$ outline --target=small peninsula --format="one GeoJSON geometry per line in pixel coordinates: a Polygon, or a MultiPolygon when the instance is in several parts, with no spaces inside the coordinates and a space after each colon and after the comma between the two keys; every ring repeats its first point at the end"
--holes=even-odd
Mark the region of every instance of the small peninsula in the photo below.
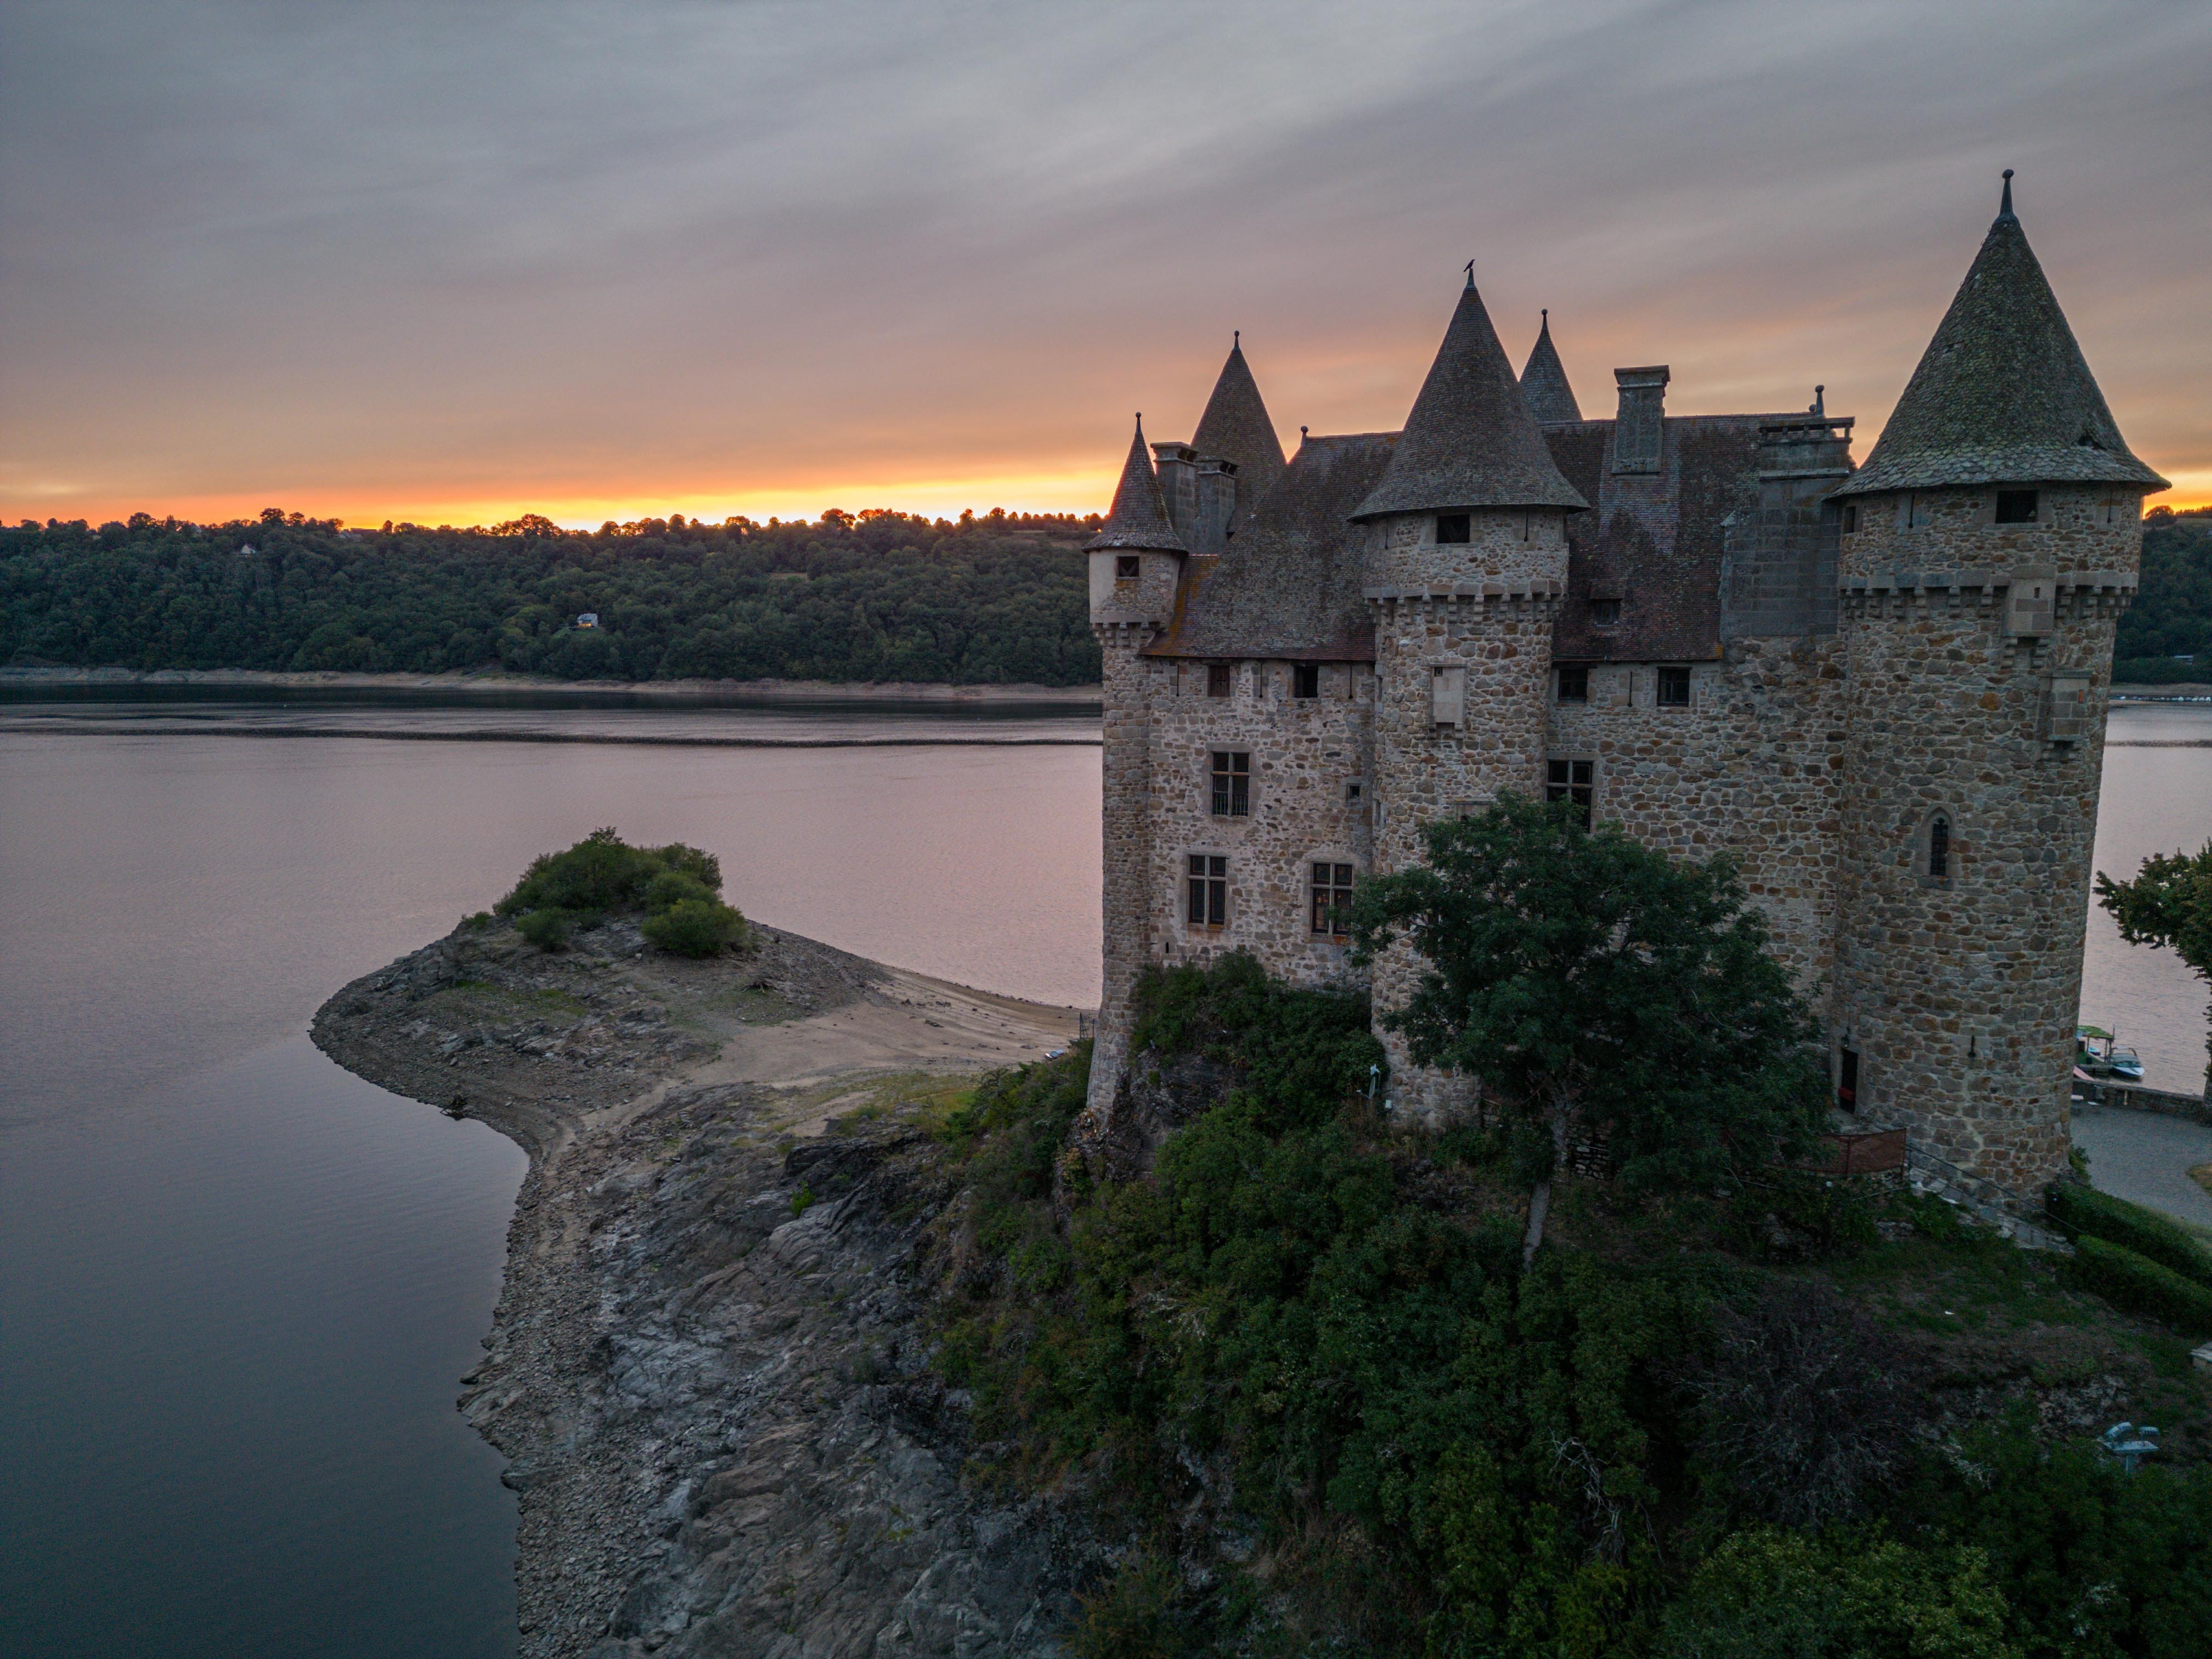
{"type": "Polygon", "coordinates": [[[750,922],[744,948],[693,959],[651,946],[638,915],[609,914],[545,951],[507,919],[485,916],[337,992],[315,1016],[313,1038],[341,1065],[395,1092],[486,1121],[524,1146],[532,1162],[512,1220],[505,1284],[483,1363],[462,1380],[461,1409],[512,1464],[503,1479],[520,1494],[518,1576],[523,1655],[758,1652],[780,1632],[828,1652],[1025,1654],[1074,1616],[1073,1588],[1094,1571],[1081,1531],[1049,1501],[966,1492],[959,1478],[969,1436],[963,1401],[930,1370],[924,1314],[936,1273],[929,1242],[958,1192],[928,1131],[964,1078],[1066,1048],[1076,1037],[1075,1012],[990,994],[867,962],[797,935],[750,922]]]}

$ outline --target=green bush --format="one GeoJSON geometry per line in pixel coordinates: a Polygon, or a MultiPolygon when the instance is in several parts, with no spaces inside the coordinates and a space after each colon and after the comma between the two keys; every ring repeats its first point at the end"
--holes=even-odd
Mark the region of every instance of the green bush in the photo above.
{"type": "Polygon", "coordinates": [[[1134,1553],[1096,1592],[1078,1597],[1083,1613],[1070,1638],[1070,1646],[1077,1659],[1176,1659],[1191,1650],[1175,1613],[1182,1578],[1172,1564],[1146,1549],[1134,1553]]]}
{"type": "Polygon", "coordinates": [[[643,921],[641,931],[650,943],[673,954],[696,957],[713,957],[743,939],[744,921],[737,909],[710,899],[686,898],[643,921]]]}
{"type": "Polygon", "coordinates": [[[2075,1254],[2066,1264],[2066,1275],[2074,1284],[2099,1294],[2118,1307],[2163,1321],[2197,1340],[2212,1335],[2212,1290],[2127,1247],[2086,1234],[2075,1239],[2075,1254]]]}
{"type": "Polygon", "coordinates": [[[1990,1560],[1981,1550],[1959,1547],[1916,1547],[1870,1536],[1811,1537],[1759,1528],[1731,1536],[1698,1568],[1686,1592],[1669,1610],[1656,1651],[1661,1659],[2020,1659],[2021,1650],[2006,1639],[2007,1599],[1990,1580],[1990,1560]]]}
{"type": "Polygon", "coordinates": [[[527,941],[545,951],[556,951],[564,947],[569,938],[572,924],[570,916],[560,909],[545,908],[533,910],[522,916],[517,924],[518,930],[527,941]]]}
{"type": "Polygon", "coordinates": [[[1349,1097],[1364,1095],[1375,1079],[1369,1068],[1384,1064],[1383,1050],[1373,1035],[1370,1000],[1362,993],[1294,988],[1270,977],[1255,957],[1243,951],[1227,954],[1208,968],[1148,969],[1136,989],[1136,1019],[1129,1043],[1133,1054],[1153,1047],[1165,1054],[1199,1053],[1234,1067],[1255,1098],[1265,1103],[1270,1123],[1315,1122],[1328,1119],[1349,1097]]]}
{"type": "Polygon", "coordinates": [[[1893,1519],[1901,1535],[1953,1540],[1987,1555],[1992,1580],[2010,1604],[2009,1633],[2033,1659],[2203,1659],[2212,1616],[2212,1467],[2166,1468],[2155,1459],[2130,1477],[2086,1439],[2051,1446],[2037,1431],[2032,1411],[2022,1407],[2008,1421],[1966,1436],[1959,1457],[1929,1459],[1922,1480],[1902,1489],[1893,1519]]]}
{"type": "Polygon", "coordinates": [[[671,869],[656,875],[643,889],[641,902],[647,913],[658,914],[689,899],[714,902],[714,892],[694,876],[685,872],[671,869]]]}
{"type": "Polygon", "coordinates": [[[2083,1234],[2117,1244],[2202,1285],[2212,1287],[2212,1254],[2185,1226],[2159,1212],[2082,1184],[2063,1182],[2052,1184],[2045,1197],[2048,1212],[2069,1237],[2078,1240],[2083,1234]]]}
{"type": "Polygon", "coordinates": [[[658,848],[634,848],[623,841],[616,829],[604,826],[564,852],[541,855],[533,860],[517,885],[494,907],[496,915],[509,915],[549,908],[573,911],[617,911],[640,908],[655,881],[672,873],[688,878],[708,896],[719,891],[722,882],[718,861],[713,855],[680,843],[658,848]]]}

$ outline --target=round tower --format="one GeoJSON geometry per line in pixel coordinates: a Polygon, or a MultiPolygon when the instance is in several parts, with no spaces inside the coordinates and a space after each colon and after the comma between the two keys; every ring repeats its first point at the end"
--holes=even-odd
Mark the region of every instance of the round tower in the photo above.
{"type": "MultiPolygon", "coordinates": [[[[1379,872],[1419,861],[1426,823],[1488,805],[1504,791],[1541,796],[1552,632],[1567,575],[1566,515],[1588,505],[1558,471],[1472,280],[1468,283],[1382,477],[1352,519],[1368,528],[1364,594],[1375,622],[1375,843],[1379,872]]],[[[1393,1102],[1429,1115],[1456,1106],[1463,1091],[1453,1080],[1409,1066],[1401,1037],[1381,1033],[1394,1066],[1393,1102]]],[[[1376,963],[1373,988],[1378,1016],[1405,1000],[1419,965],[1402,944],[1376,963]]]]}
{"type": "Polygon", "coordinates": [[[2114,629],[2137,580],[2142,496],[2166,484],[2128,451],[2012,209],[2008,171],[2002,210],[1865,465],[1829,498],[1837,520],[1846,682],[1837,952],[1831,1012],[1839,1102],[1868,1121],[1908,1127],[1916,1159],[1986,1200],[2018,1207],[2068,1165],[2071,1073],[2114,629]]]}
{"type": "Polygon", "coordinates": [[[1108,520],[1087,545],[1091,623],[1102,651],[1103,983],[1088,1098],[1093,1109],[1108,1111],[1126,1059],[1130,997],[1146,960],[1149,900],[1150,704],[1139,653],[1173,616],[1188,548],[1170,516],[1144,436],[1140,414],[1108,520]]]}

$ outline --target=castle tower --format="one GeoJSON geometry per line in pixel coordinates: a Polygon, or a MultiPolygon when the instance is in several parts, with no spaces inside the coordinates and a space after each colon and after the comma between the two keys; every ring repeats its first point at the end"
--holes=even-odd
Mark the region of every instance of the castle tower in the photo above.
{"type": "Polygon", "coordinates": [[[1231,532],[1243,528],[1259,502],[1286,469],[1282,447],[1242,350],[1241,334],[1233,337],[1232,350],[1225,361],[1190,441],[1199,458],[1226,461],[1235,467],[1236,495],[1231,532]]]}
{"type": "Polygon", "coordinates": [[[1993,1202],[2025,1200],[2067,1165],[2070,1078],[2114,629],[2137,580],[2142,496],[2166,483],[2128,451],[2012,209],[2008,171],[2002,209],[1867,463],[1829,498],[1840,532],[1841,626],[1847,663],[1838,940],[1832,1011],[1839,1098],[1871,1121],[1908,1127],[1915,1150],[1951,1166],[1967,1187],[1993,1202]]]}
{"type": "MultiPolygon", "coordinates": [[[[1425,824],[1491,803],[1504,791],[1541,794],[1552,629],[1567,577],[1566,514],[1588,505],[1558,471],[1475,288],[1469,280],[1382,477],[1352,518],[1369,533],[1364,592],[1375,626],[1374,753],[1376,868],[1386,872],[1419,860],[1425,824]]],[[[1408,1067],[1401,1038],[1388,1033],[1395,1103],[1429,1114],[1450,1107],[1457,1091],[1446,1079],[1408,1067]]],[[[1378,1012],[1402,1002],[1418,968],[1403,944],[1376,963],[1375,994],[1378,1012]]]]}
{"type": "Polygon", "coordinates": [[[1579,422],[1583,419],[1548,331],[1548,308],[1540,313],[1540,333],[1520,376],[1521,389],[1533,416],[1540,424],[1579,422]]]}
{"type": "Polygon", "coordinates": [[[1150,707],[1139,653],[1173,614],[1188,548],[1170,519],[1145,439],[1139,416],[1108,520],[1087,545],[1091,621],[1103,657],[1103,895],[1104,922],[1102,996],[1091,1085],[1091,1104],[1102,1113],[1108,1109],[1126,1057],[1130,998],[1146,957],[1150,791],[1150,707]]]}

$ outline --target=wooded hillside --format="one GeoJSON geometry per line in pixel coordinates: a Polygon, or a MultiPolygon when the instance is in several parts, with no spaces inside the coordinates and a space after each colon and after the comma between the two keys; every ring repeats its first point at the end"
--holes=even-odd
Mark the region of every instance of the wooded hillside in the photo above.
{"type": "Polygon", "coordinates": [[[957,523],[890,513],[825,514],[820,522],[692,524],[679,515],[574,533],[534,517],[487,528],[395,526],[362,532],[270,509],[259,520],[205,527],[141,515],[94,529],[81,521],[0,529],[0,663],[174,669],[427,672],[485,666],[580,679],[760,678],[1073,685],[1097,682],[1101,663],[1089,629],[1082,544],[1094,526],[1072,516],[965,515],[957,523]],[[582,613],[596,613],[597,628],[574,626],[582,613]]]}

